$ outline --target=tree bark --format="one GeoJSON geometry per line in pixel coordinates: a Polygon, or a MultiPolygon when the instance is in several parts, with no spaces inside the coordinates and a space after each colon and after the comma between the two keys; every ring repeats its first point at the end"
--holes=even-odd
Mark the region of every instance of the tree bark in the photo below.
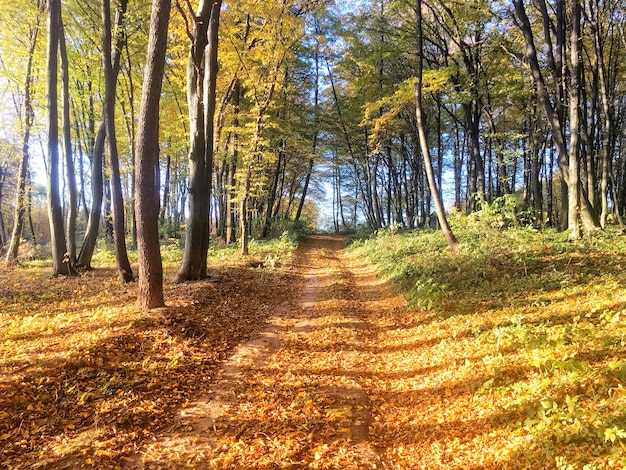
{"type": "Polygon", "coordinates": [[[76,265],[77,257],[76,229],[78,210],[78,200],[74,161],[72,147],[70,109],[71,103],[69,85],[69,64],[66,45],[64,25],[61,16],[57,21],[60,27],[59,38],[59,48],[61,63],[62,91],[62,100],[63,108],[62,113],[64,154],[65,158],[66,184],[68,197],[67,206],[67,221],[66,232],[69,262],[73,267],[76,265]]]}
{"type": "Polygon", "coordinates": [[[104,187],[103,175],[105,130],[103,122],[97,132],[93,147],[91,173],[91,182],[92,198],[87,227],[83,243],[78,258],[78,266],[87,270],[92,270],[91,262],[98,238],[103,199],[104,187]]]}
{"type": "Polygon", "coordinates": [[[159,170],[159,108],[167,40],[167,33],[171,0],[153,0],[146,65],[145,69],[137,141],[135,183],[136,191],[137,245],[139,265],[138,300],[141,309],[149,309],[164,306],[163,289],[163,272],[159,241],[158,223],[159,191],[157,174],[159,170]]]}
{"type": "MultiPolygon", "coordinates": [[[[537,96],[546,114],[551,131],[552,139],[556,148],[558,157],[558,165],[568,190],[567,200],[568,228],[570,232],[569,237],[573,239],[580,236],[580,232],[577,228],[579,221],[579,215],[587,231],[591,231],[600,224],[578,179],[578,160],[573,163],[573,151],[578,159],[578,101],[574,105],[571,101],[572,97],[577,100],[578,94],[579,72],[580,38],[579,33],[572,31],[572,42],[577,34],[574,44],[575,51],[571,51],[570,59],[578,61],[578,64],[571,63],[572,69],[576,67],[576,78],[573,69],[571,74],[575,84],[570,82],[570,145],[569,152],[564,130],[565,117],[561,117],[560,105],[562,100],[554,100],[559,106],[553,107],[539,64],[530,21],[528,17],[522,0],[513,0],[519,28],[525,39],[526,53],[536,90],[537,96]],[[575,220],[569,220],[569,216],[573,215],[574,203],[577,208],[575,220]],[[570,167],[571,163],[575,164],[575,168],[570,167]],[[577,147],[572,149],[573,143],[577,147]],[[570,174],[575,171],[575,175],[570,174]]],[[[558,65],[563,59],[554,59],[558,62],[554,67],[558,70],[558,65]]],[[[558,34],[563,34],[559,29],[558,34]]]]}
{"type": "Polygon", "coordinates": [[[580,52],[581,48],[580,39],[580,12],[578,0],[572,0],[570,48],[571,72],[571,81],[569,89],[570,106],[569,111],[570,123],[569,160],[568,164],[569,168],[569,175],[568,186],[569,190],[568,207],[568,221],[569,237],[571,241],[580,238],[580,228],[578,218],[578,211],[580,202],[579,179],[579,113],[580,93],[579,89],[580,81],[580,52]]]}
{"type": "MultiPolygon", "coordinates": [[[[121,281],[125,283],[135,281],[127,254],[125,235],[125,213],[121,182],[115,123],[115,111],[117,76],[113,62],[112,47],[112,27],[110,15],[110,0],[102,0],[102,54],[105,83],[104,116],[110,180],[111,201],[113,217],[113,232],[117,266],[121,281]]],[[[123,0],[119,5],[122,12],[126,10],[127,0],[123,0]]]]}
{"type": "Polygon", "coordinates": [[[213,133],[215,105],[215,92],[217,72],[218,37],[221,0],[201,0],[197,11],[193,34],[193,41],[190,52],[187,73],[189,114],[190,119],[189,182],[189,219],[186,235],[185,248],[181,265],[175,277],[175,282],[203,279],[207,277],[207,260],[209,237],[209,220],[210,190],[213,156],[213,133]]]}
{"type": "Polygon", "coordinates": [[[163,196],[159,216],[160,225],[165,226],[166,218],[167,206],[169,202],[170,183],[171,171],[171,156],[168,154],[166,157],[165,180],[163,186],[163,196]]]}
{"type": "Polygon", "coordinates": [[[34,113],[32,103],[33,61],[36,44],[39,31],[39,16],[38,14],[36,22],[30,33],[30,39],[24,87],[24,133],[22,141],[22,158],[19,166],[14,217],[14,223],[10,242],[5,259],[7,263],[11,263],[17,260],[27,207],[26,188],[28,179],[30,163],[30,135],[34,120],[34,113]]]}
{"type": "Polygon", "coordinates": [[[416,100],[416,116],[420,146],[424,160],[426,173],[430,190],[431,196],[433,200],[439,223],[448,243],[450,251],[453,255],[457,255],[459,251],[459,244],[447,221],[443,205],[437,188],[432,165],[428,143],[426,139],[425,124],[423,115],[422,98],[423,55],[422,44],[422,0],[416,0],[417,53],[417,69],[416,100]]]}
{"type": "Polygon", "coordinates": [[[48,26],[47,75],[46,88],[47,104],[47,203],[50,227],[53,268],[53,276],[65,275],[70,276],[77,274],[69,261],[63,224],[63,216],[59,186],[59,135],[58,112],[58,54],[60,26],[57,21],[61,16],[61,0],[48,0],[48,26]]]}
{"type": "MultiPolygon", "coordinates": [[[[609,212],[608,197],[610,173],[611,145],[611,137],[613,133],[614,121],[613,111],[608,94],[607,73],[604,58],[604,51],[598,16],[598,6],[597,2],[590,0],[585,0],[586,8],[593,40],[595,64],[597,71],[602,109],[604,115],[602,131],[601,164],[601,206],[600,225],[603,229],[606,224],[609,212]]],[[[613,204],[617,205],[616,200],[613,204]]]]}

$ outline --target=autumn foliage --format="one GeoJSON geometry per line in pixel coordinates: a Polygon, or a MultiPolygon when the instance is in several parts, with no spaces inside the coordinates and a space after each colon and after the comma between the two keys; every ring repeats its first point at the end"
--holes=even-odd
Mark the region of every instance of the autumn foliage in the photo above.
{"type": "MultiPolygon", "coordinates": [[[[623,285],[624,247],[620,235],[606,234],[575,243],[566,242],[566,235],[522,228],[502,230],[477,219],[453,218],[463,245],[458,257],[449,257],[444,237],[437,231],[404,232],[388,229],[345,250],[346,238],[308,237],[289,263],[287,238],[269,251],[255,242],[253,263],[228,250],[213,252],[210,280],[165,287],[169,307],[141,314],[135,306],[135,287],[118,283],[112,264],[76,279],[50,279],[46,267],[33,262],[2,272],[1,310],[0,449],[3,466],[10,468],[222,468],[227,469],[450,468],[622,468],[625,463],[626,434],[624,421],[626,368],[623,285]]],[[[172,277],[180,251],[166,249],[166,272],[172,277]]]]}

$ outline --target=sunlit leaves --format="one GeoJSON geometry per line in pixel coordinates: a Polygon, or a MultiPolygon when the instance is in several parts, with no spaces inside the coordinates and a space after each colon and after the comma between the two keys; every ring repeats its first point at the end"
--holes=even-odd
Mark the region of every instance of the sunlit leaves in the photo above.
{"type": "MultiPolygon", "coordinates": [[[[218,362],[233,347],[261,325],[277,303],[291,297],[297,284],[292,275],[276,268],[256,271],[236,266],[237,260],[230,256],[230,269],[213,268],[213,282],[169,289],[170,308],[148,315],[139,315],[136,311],[134,286],[121,286],[110,269],[104,268],[61,283],[47,276],[48,265],[0,269],[0,456],[6,465],[19,467],[37,463],[60,466],[69,459],[77,467],[90,462],[100,468],[114,467],[134,453],[140,443],[178,425],[174,418],[179,408],[195,394],[205,391],[215,376],[218,362]]],[[[288,260],[291,244],[258,244],[252,246],[253,254],[288,260]]],[[[170,276],[180,256],[179,250],[174,261],[168,257],[166,264],[170,276]]]]}
{"type": "MultiPolygon", "coordinates": [[[[438,233],[406,234],[380,233],[376,240],[364,242],[365,253],[409,292],[421,280],[435,286],[445,286],[445,295],[429,298],[437,319],[425,323],[421,330],[428,338],[436,337],[427,347],[429,364],[446,364],[437,373],[439,380],[450,377],[472,389],[472,409],[490,417],[489,423],[498,423],[498,429],[489,432],[490,438],[499,435],[500,424],[512,437],[508,444],[499,443],[521,466],[540,467],[553,464],[621,466],[625,457],[620,432],[623,428],[624,384],[624,325],[622,311],[625,294],[616,281],[620,276],[624,250],[621,238],[608,234],[588,243],[564,245],[559,235],[522,229],[490,231],[480,222],[459,218],[457,222],[465,239],[471,241],[465,248],[470,258],[451,260],[441,253],[441,237],[438,233]]],[[[413,291],[419,302],[425,302],[424,293],[413,291]]],[[[495,440],[486,452],[494,452],[495,440]]]]}

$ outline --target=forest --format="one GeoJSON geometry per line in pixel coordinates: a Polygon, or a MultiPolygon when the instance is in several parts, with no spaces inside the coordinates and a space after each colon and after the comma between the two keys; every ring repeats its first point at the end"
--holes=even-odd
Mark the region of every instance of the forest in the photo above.
{"type": "Polygon", "coordinates": [[[623,283],[626,194],[626,3],[616,0],[451,1],[437,0],[113,0],[0,0],[0,392],[0,461],[8,468],[323,468],[622,468],[626,465],[626,294],[623,283]],[[238,348],[270,330],[279,338],[247,366],[227,364],[238,348]],[[224,392],[236,389],[237,402],[224,392]]]}

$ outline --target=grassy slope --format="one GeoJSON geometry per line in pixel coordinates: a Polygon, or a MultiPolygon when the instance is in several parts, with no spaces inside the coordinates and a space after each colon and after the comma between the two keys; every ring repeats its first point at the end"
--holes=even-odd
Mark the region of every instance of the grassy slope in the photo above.
{"type": "MultiPolygon", "coordinates": [[[[441,376],[448,376],[451,387],[461,384],[467,385],[472,395],[472,409],[457,410],[456,419],[481,417],[501,422],[516,444],[509,449],[514,466],[533,468],[548,465],[560,468],[621,468],[626,466],[626,352],[626,237],[612,233],[600,234],[591,239],[569,244],[564,235],[549,231],[541,233],[528,229],[497,230],[484,223],[461,217],[452,222],[462,245],[460,256],[449,257],[442,234],[430,231],[407,233],[384,231],[370,239],[353,243],[353,255],[366,257],[380,272],[407,293],[410,303],[416,307],[415,314],[427,319],[425,327],[413,330],[417,341],[425,334],[434,339],[429,358],[414,358],[442,369],[441,376]]],[[[485,452],[497,454],[499,449],[488,449],[489,436],[480,436],[487,445],[485,452]]]]}

